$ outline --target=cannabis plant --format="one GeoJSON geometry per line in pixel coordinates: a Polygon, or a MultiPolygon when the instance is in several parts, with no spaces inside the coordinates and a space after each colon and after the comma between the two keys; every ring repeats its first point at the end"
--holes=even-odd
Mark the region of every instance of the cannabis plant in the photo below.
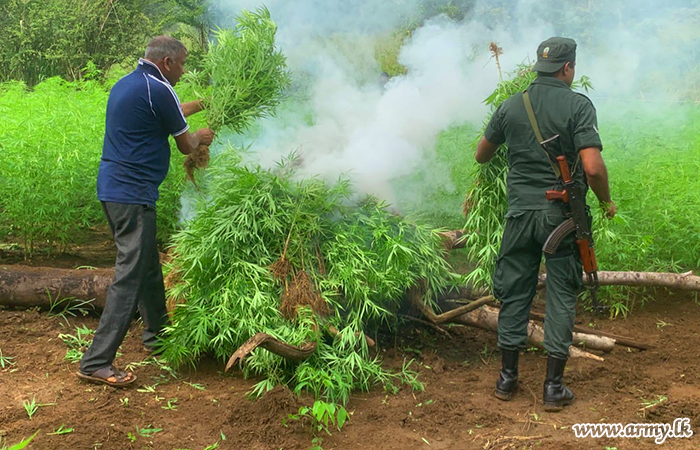
{"type": "Polygon", "coordinates": [[[255,119],[272,115],[275,108],[282,100],[285,89],[289,86],[291,78],[286,65],[286,58],[275,46],[275,38],[277,27],[266,8],[262,7],[253,12],[244,10],[236,19],[237,25],[232,29],[220,29],[214,33],[214,41],[209,51],[204,57],[202,71],[192,73],[188,78],[206,87],[201,95],[208,100],[206,114],[209,127],[216,131],[226,127],[237,133],[243,132],[255,119]]]}
{"type": "MultiPolygon", "coordinates": [[[[235,133],[240,133],[250,126],[255,119],[273,115],[291,81],[291,75],[287,69],[285,56],[275,46],[276,24],[271,20],[269,11],[264,6],[253,12],[244,10],[236,19],[237,24],[234,29],[220,29],[214,33],[215,40],[209,51],[204,57],[201,71],[193,71],[185,77],[185,82],[197,86],[198,97],[206,99],[206,120],[209,128],[217,132],[224,127],[235,133]]],[[[201,145],[188,156],[184,162],[187,178],[194,182],[196,169],[208,167],[210,158],[208,146],[201,145]]]]}
{"type": "Polygon", "coordinates": [[[307,391],[319,398],[345,403],[353,389],[368,389],[378,382],[389,388],[397,377],[383,369],[364,335],[372,334],[380,324],[395,323],[395,314],[407,289],[419,284],[424,287],[428,298],[456,281],[442,255],[441,243],[436,231],[412,223],[387,211],[386,206],[370,197],[359,203],[351,200],[351,188],[345,180],[329,186],[319,179],[294,180],[293,163],[288,162],[273,171],[242,166],[237,152],[228,149],[218,157],[209,172],[195,218],[173,238],[170,297],[182,301],[174,309],[173,319],[164,343],[164,355],[171,364],[195,363],[199,356],[208,353],[223,361],[251,336],[263,332],[293,345],[316,343],[316,353],[300,363],[292,363],[264,349],[257,349],[243,362],[244,373],[264,377],[255,389],[258,394],[280,383],[289,384],[296,392],[307,391]]]}

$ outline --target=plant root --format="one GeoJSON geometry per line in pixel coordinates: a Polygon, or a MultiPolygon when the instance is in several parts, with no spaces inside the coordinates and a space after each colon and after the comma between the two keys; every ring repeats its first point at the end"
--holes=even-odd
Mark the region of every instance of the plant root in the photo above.
{"type": "Polygon", "coordinates": [[[258,347],[263,348],[286,359],[294,361],[302,361],[310,357],[316,351],[317,345],[315,342],[305,343],[299,346],[294,346],[286,343],[266,333],[258,333],[249,339],[236,350],[230,358],[225,367],[225,371],[231,369],[236,363],[240,363],[251,353],[258,347]]]}
{"type": "Polygon", "coordinates": [[[209,147],[205,145],[199,145],[193,152],[188,155],[183,164],[185,169],[187,179],[191,181],[196,187],[197,185],[194,176],[196,169],[203,169],[209,166],[210,156],[209,147]]]}
{"type": "Polygon", "coordinates": [[[298,308],[302,306],[309,306],[316,315],[321,316],[327,316],[330,312],[330,308],[323,298],[314,287],[308,273],[304,270],[299,270],[292,278],[285,290],[282,296],[282,302],[280,306],[280,311],[286,318],[291,320],[296,318],[298,308]]]}

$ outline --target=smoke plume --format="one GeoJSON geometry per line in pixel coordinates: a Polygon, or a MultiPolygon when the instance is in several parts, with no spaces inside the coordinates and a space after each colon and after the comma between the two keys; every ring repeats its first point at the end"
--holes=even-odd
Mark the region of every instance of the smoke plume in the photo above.
{"type": "MultiPolygon", "coordinates": [[[[650,98],[668,94],[670,81],[697,66],[683,68],[678,62],[688,52],[697,52],[697,31],[693,40],[679,31],[691,26],[684,2],[672,0],[659,7],[649,0],[608,2],[601,0],[576,1],[518,0],[455,2],[465,13],[455,21],[442,14],[429,19],[421,18],[427,7],[440,3],[415,0],[295,1],[272,0],[265,3],[279,27],[278,44],[285,53],[296,80],[289,101],[276,118],[266,120],[241,141],[251,146],[250,161],[268,168],[294,150],[299,156],[300,176],[320,176],[331,182],[344,174],[351,178],[358,193],[373,194],[394,203],[398,198],[394,180],[429,168],[436,173],[426,174],[433,187],[454,188],[434,158],[434,148],[440,132],[452,126],[471,122],[477,131],[489,112],[483,102],[499,82],[499,74],[488,46],[493,40],[505,50],[499,61],[505,74],[534,59],[538,43],[553,35],[565,35],[579,41],[577,73],[590,76],[595,87],[593,100],[650,98]],[[404,39],[397,61],[407,70],[387,80],[377,59],[377,42],[394,39],[401,30],[411,34],[404,39]],[[662,78],[667,82],[661,86],[654,81],[662,78]],[[420,18],[419,27],[410,24],[420,18]]],[[[256,0],[222,0],[217,6],[231,14],[260,6],[256,0]]],[[[469,144],[456,164],[467,164],[474,151],[469,144]]]]}

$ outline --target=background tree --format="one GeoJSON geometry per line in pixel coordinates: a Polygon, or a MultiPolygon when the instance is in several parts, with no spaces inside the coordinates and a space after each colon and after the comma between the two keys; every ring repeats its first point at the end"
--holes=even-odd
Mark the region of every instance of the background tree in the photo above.
{"type": "Polygon", "coordinates": [[[171,0],[167,1],[143,0],[6,0],[0,3],[0,28],[3,32],[3,44],[0,48],[0,81],[21,80],[31,86],[52,76],[60,76],[68,80],[81,79],[88,61],[92,61],[97,69],[105,71],[115,63],[129,63],[142,55],[146,44],[153,36],[166,32],[180,38],[197,53],[206,52],[212,16],[209,0],[171,0]]]}

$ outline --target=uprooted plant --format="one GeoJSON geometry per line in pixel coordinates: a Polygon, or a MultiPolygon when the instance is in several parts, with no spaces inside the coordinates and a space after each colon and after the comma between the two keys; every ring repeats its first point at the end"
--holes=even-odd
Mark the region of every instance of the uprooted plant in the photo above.
{"type": "MultiPolygon", "coordinates": [[[[206,99],[206,114],[208,126],[216,132],[223,128],[227,128],[236,133],[244,131],[256,119],[273,115],[276,107],[282,99],[285,89],[289,86],[291,77],[287,69],[285,56],[275,46],[275,38],[277,27],[266,8],[262,7],[253,12],[243,10],[236,19],[237,26],[232,29],[222,29],[214,32],[214,41],[209,51],[204,57],[202,71],[190,73],[187,79],[200,87],[199,96],[206,99]]],[[[209,150],[207,146],[201,146],[185,160],[185,168],[189,179],[194,181],[194,170],[208,166],[209,160],[209,150]]]]}

